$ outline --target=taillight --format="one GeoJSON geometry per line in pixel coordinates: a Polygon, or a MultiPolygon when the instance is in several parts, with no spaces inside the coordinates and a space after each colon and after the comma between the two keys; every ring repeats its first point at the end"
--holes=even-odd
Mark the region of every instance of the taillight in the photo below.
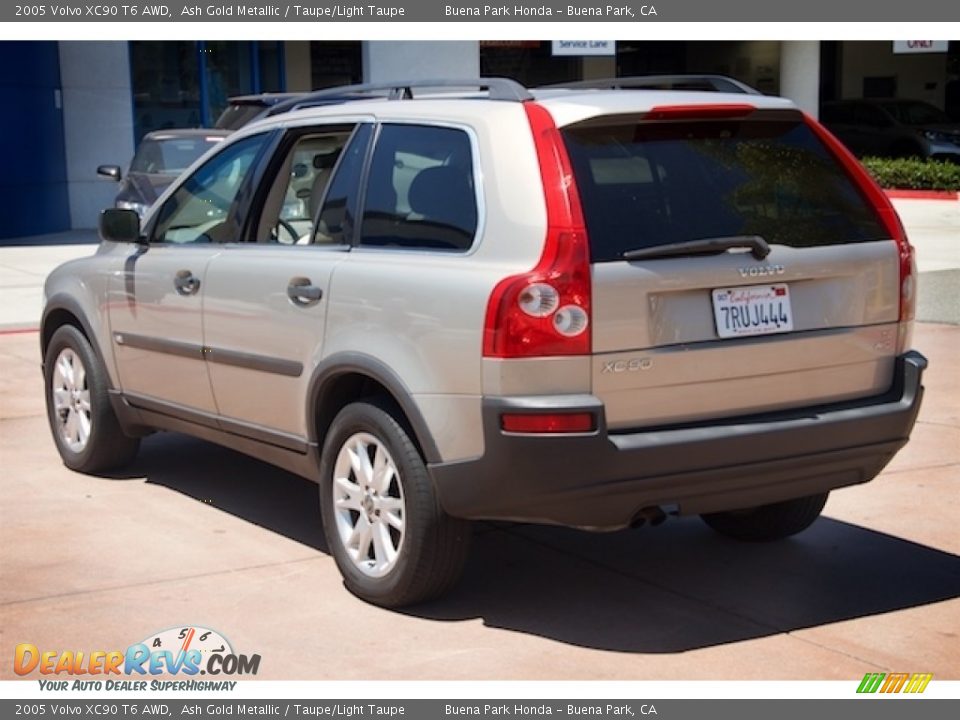
{"type": "Polygon", "coordinates": [[[537,265],[529,272],[507,277],[496,285],[488,302],[484,331],[483,352],[486,357],[513,358],[590,354],[591,350],[591,291],[589,246],[579,198],[570,161],[561,135],[548,111],[537,103],[526,103],[525,107],[538,158],[547,211],[547,229],[543,253],[537,265]]]}
{"type": "MultiPolygon", "coordinates": [[[[916,269],[914,249],[910,244],[903,226],[890,200],[872,177],[847,148],[823,126],[808,115],[804,114],[805,122],[841,164],[847,174],[876,212],[890,236],[897,242],[899,254],[899,322],[903,322],[914,320],[916,307],[916,269]]],[[[906,350],[904,346],[908,339],[901,337],[900,351],[906,350]]]]}
{"type": "Polygon", "coordinates": [[[917,294],[916,287],[917,268],[914,247],[905,241],[900,248],[900,287],[901,291],[900,302],[900,321],[906,321],[915,319],[917,294]]]}

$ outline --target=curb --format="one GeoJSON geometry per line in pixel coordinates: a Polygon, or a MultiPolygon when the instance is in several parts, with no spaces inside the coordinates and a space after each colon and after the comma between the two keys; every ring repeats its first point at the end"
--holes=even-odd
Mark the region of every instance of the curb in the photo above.
{"type": "Polygon", "coordinates": [[[954,201],[960,200],[960,193],[953,191],[926,190],[888,189],[883,191],[890,199],[916,199],[931,200],[954,201]]]}

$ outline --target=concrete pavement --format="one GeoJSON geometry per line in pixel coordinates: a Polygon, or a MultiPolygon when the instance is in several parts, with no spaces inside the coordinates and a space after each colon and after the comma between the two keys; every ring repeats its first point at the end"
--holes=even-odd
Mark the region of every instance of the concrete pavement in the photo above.
{"type": "Polygon", "coordinates": [[[35,245],[15,244],[0,247],[0,331],[38,327],[42,304],[42,293],[44,280],[51,270],[66,261],[92,254],[96,248],[99,239],[94,231],[75,231],[51,236],[40,236],[50,242],[35,245]]]}

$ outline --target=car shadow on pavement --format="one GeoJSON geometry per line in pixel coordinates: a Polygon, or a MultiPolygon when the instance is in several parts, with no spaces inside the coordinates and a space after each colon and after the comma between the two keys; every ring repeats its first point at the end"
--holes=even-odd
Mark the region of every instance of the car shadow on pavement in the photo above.
{"type": "Polygon", "coordinates": [[[574,645],[605,650],[646,653],[674,653],[777,634],[944,601],[960,596],[960,556],[823,516],[805,533],[781,542],[757,544],[736,542],[717,535],[697,518],[674,519],[657,528],[598,534],[540,526],[498,525],[498,532],[485,534],[476,542],[462,583],[443,600],[413,610],[410,614],[438,620],[482,619],[486,625],[528,633],[574,645]]]}
{"type": "Polygon", "coordinates": [[[270,465],[217,445],[174,433],[159,433],[144,440],[136,460],[124,471],[124,477],[146,478],[149,483],[164,486],[210,505],[263,528],[325,553],[327,549],[321,525],[318,489],[315,483],[270,465]]]}
{"type": "MultiPolygon", "coordinates": [[[[485,624],[588,648],[638,653],[672,653],[725,644],[960,598],[960,556],[824,516],[811,529],[787,541],[765,544],[740,543],[720,537],[696,518],[670,519],[660,527],[607,533],[590,533],[560,528],[502,523],[477,523],[469,562],[460,585],[440,600],[402,611],[408,615],[436,621],[482,620],[485,624]]],[[[265,529],[326,553],[316,484],[235,452],[172,433],[148,438],[129,474],[185,494],[265,529]]]]}

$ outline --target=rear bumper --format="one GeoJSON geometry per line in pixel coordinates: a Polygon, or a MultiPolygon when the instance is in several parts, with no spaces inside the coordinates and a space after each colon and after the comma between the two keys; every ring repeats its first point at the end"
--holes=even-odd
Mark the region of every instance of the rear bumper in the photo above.
{"type": "Polygon", "coordinates": [[[483,409],[485,452],[479,459],[430,466],[444,510],[455,517],[482,519],[505,519],[609,529],[627,526],[641,509],[651,506],[676,506],[682,515],[750,507],[818,493],[872,480],[908,440],[922,400],[921,375],[928,362],[920,353],[910,352],[897,359],[893,386],[885,395],[834,404],[699,424],[650,429],[629,433],[607,433],[601,402],[591,395],[485,398],[483,409]],[[547,412],[560,410],[593,412],[598,420],[598,431],[579,435],[527,435],[504,433],[500,428],[501,412],[547,412]]]}

